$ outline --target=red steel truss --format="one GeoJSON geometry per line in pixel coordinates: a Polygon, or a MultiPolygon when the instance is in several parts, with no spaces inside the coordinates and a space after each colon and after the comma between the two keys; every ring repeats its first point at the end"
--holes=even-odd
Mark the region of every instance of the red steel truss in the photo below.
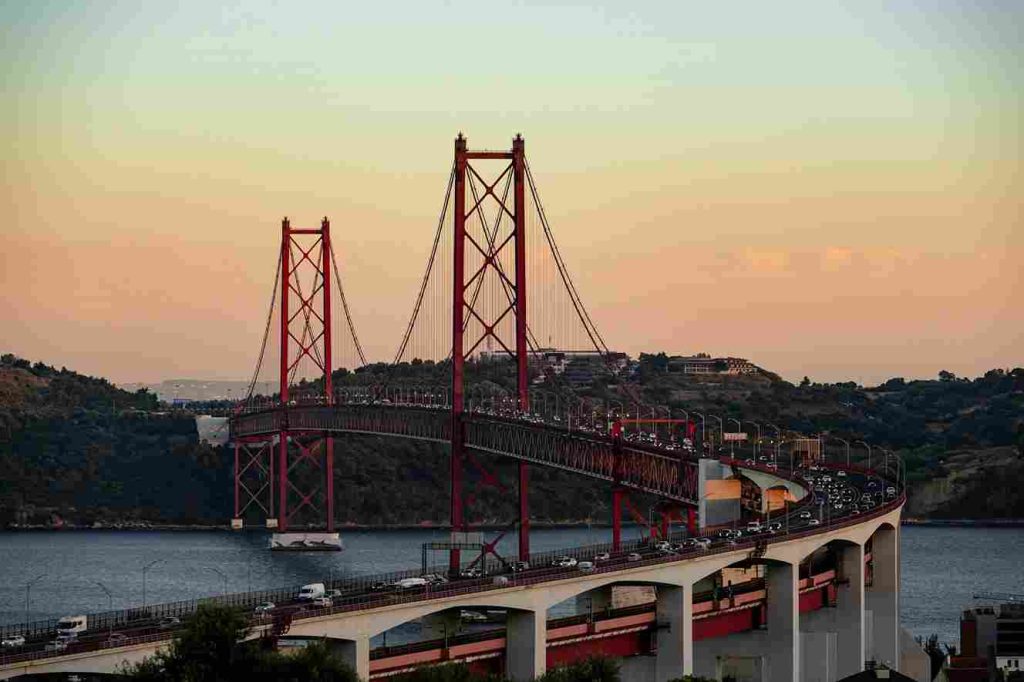
{"type": "MultiPolygon", "coordinates": [[[[455,166],[453,206],[454,240],[453,284],[451,456],[450,467],[451,502],[450,520],[453,533],[468,530],[464,517],[465,499],[463,484],[466,461],[466,439],[464,420],[464,362],[486,339],[491,339],[517,362],[517,408],[525,412],[528,408],[526,289],[526,268],[525,141],[517,134],[510,151],[470,151],[462,134],[455,139],[455,166]],[[479,241],[467,233],[466,222],[481,210],[485,201],[495,201],[501,217],[511,217],[512,229],[508,237],[479,241]],[[489,318],[470,291],[473,285],[483,279],[489,271],[493,272],[509,295],[509,305],[489,318]],[[498,160],[509,162],[492,182],[488,182],[472,163],[477,160],[498,160]],[[467,210],[466,178],[475,178],[484,188],[483,195],[475,199],[467,210]],[[515,318],[514,339],[502,339],[496,329],[510,314],[515,318]],[[513,183],[513,198],[511,208],[504,196],[500,196],[493,190],[510,175],[513,183]],[[477,250],[483,261],[467,279],[466,264],[467,248],[477,250]],[[514,251],[514,275],[510,280],[499,261],[507,248],[514,251]],[[477,338],[465,339],[468,320],[475,320],[482,330],[477,338]]],[[[528,469],[525,461],[518,463],[519,516],[518,520],[519,558],[524,561],[529,555],[528,469]]],[[[452,549],[450,556],[450,569],[457,571],[460,564],[460,549],[452,549]]]]}
{"type": "Polygon", "coordinates": [[[266,515],[269,524],[284,533],[294,521],[306,527],[334,529],[333,468],[334,443],[333,434],[289,423],[289,408],[295,405],[292,386],[303,363],[314,368],[314,376],[301,378],[322,378],[323,396],[313,396],[306,392],[299,397],[304,404],[312,400],[324,405],[332,405],[331,272],[330,223],[325,217],[318,229],[295,229],[286,217],[282,222],[280,289],[280,371],[279,406],[281,417],[276,424],[276,432],[247,437],[242,434],[235,437],[234,496],[235,524],[240,525],[247,511],[256,507],[266,515]]]}

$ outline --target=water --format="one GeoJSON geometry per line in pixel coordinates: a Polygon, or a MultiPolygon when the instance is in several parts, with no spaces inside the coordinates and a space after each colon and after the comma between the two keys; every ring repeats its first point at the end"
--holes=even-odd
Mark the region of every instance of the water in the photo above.
{"type": "MultiPolygon", "coordinates": [[[[128,532],[106,531],[0,533],[0,623],[22,622],[26,617],[26,583],[43,574],[31,589],[27,618],[33,620],[140,605],[143,601],[143,567],[157,561],[145,574],[145,598],[148,603],[183,600],[232,591],[279,587],[354,575],[408,569],[420,565],[422,542],[445,539],[445,532],[433,530],[343,532],[346,550],[340,553],[272,553],[266,549],[266,535],[222,532],[128,532]]],[[[960,609],[972,605],[975,591],[1024,593],[1024,529],[904,527],[902,535],[902,624],[917,636],[939,635],[941,641],[956,642],[960,609]]],[[[577,529],[535,530],[531,535],[531,550],[540,551],[610,541],[609,529],[577,529]]],[[[509,535],[498,548],[506,557],[514,552],[515,535],[509,535]]]]}

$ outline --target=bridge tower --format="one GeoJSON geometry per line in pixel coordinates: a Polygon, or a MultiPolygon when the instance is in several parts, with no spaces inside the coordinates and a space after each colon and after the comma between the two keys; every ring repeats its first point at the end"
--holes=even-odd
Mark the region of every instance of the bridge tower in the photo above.
{"type": "Polygon", "coordinates": [[[330,222],[325,216],[319,228],[304,229],[292,227],[288,218],[283,219],[280,264],[280,354],[279,399],[283,414],[276,456],[276,474],[277,530],[271,542],[274,549],[340,549],[340,540],[334,528],[334,477],[333,472],[334,438],[303,424],[293,424],[289,419],[289,407],[298,403],[332,405],[333,401],[332,371],[331,260],[330,222]],[[315,389],[294,386],[298,370],[303,365],[312,367],[313,375],[302,379],[320,379],[322,383],[315,389]],[[289,532],[293,526],[302,526],[301,532],[289,532]]]}
{"type": "MultiPolygon", "coordinates": [[[[455,157],[453,209],[454,240],[452,330],[452,424],[450,473],[451,489],[451,508],[450,519],[453,533],[464,533],[467,529],[464,514],[463,470],[465,465],[464,396],[464,361],[486,340],[492,340],[515,361],[517,380],[517,406],[520,411],[528,410],[527,284],[526,279],[526,195],[525,142],[520,134],[515,137],[510,151],[470,151],[461,132],[455,140],[455,157]],[[508,238],[493,245],[482,245],[467,235],[466,224],[488,198],[496,202],[499,214],[511,217],[512,230],[508,238]],[[471,284],[489,272],[501,278],[509,299],[508,307],[490,320],[469,293],[471,284]],[[508,161],[503,170],[492,183],[487,181],[471,162],[488,160],[508,161]],[[484,193],[467,208],[467,174],[475,176],[484,186],[484,193]],[[513,178],[512,206],[508,206],[507,197],[496,194],[493,190],[510,172],[513,178]],[[501,339],[497,329],[507,315],[514,316],[514,339],[501,339]],[[467,248],[479,251],[481,265],[466,279],[467,248]],[[500,265],[506,249],[513,250],[514,274],[510,279],[500,265]],[[479,322],[479,336],[466,338],[467,323],[471,318],[479,322]]],[[[519,461],[518,466],[518,555],[522,561],[529,557],[529,507],[528,502],[529,472],[526,462],[519,461]]],[[[451,549],[450,568],[456,572],[460,564],[460,549],[451,549]]]]}

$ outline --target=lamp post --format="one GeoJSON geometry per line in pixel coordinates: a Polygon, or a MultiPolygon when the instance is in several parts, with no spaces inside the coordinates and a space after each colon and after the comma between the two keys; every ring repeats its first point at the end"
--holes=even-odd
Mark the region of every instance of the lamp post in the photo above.
{"type": "Polygon", "coordinates": [[[761,439],[761,426],[759,423],[751,421],[750,423],[753,424],[756,430],[756,439],[754,443],[754,448],[755,460],[757,460],[759,455],[759,447],[761,439]]]}
{"type": "Polygon", "coordinates": [[[853,443],[858,444],[864,445],[867,450],[868,456],[867,469],[871,469],[871,460],[872,446],[862,439],[853,443]]]}
{"type": "Polygon", "coordinates": [[[37,576],[31,580],[26,585],[25,612],[25,626],[27,630],[29,620],[30,602],[30,593],[31,589],[34,584],[47,576],[45,573],[37,576]]]}
{"type": "Polygon", "coordinates": [[[106,586],[99,581],[93,580],[92,582],[96,585],[101,588],[108,598],[108,611],[112,613],[108,616],[108,637],[112,632],[113,618],[112,614],[113,610],[112,603],[112,594],[106,586]]]}
{"type": "MultiPolygon", "coordinates": [[[[742,424],[741,420],[734,418],[727,418],[731,422],[735,422],[737,426],[737,433],[742,432],[742,424]]],[[[732,457],[734,454],[734,449],[735,441],[730,440],[730,456],[732,457]]],[[[724,432],[723,437],[724,439],[724,432]]]]}
{"type": "Polygon", "coordinates": [[[155,559],[142,568],[142,606],[145,610],[147,603],[146,597],[147,595],[146,588],[147,586],[146,577],[149,570],[158,564],[166,562],[164,559],[155,559]]]}
{"type": "Polygon", "coordinates": [[[707,450],[706,431],[706,425],[705,416],[699,412],[695,411],[692,413],[700,417],[701,423],[701,444],[702,450],[707,450]]]}
{"type": "Polygon", "coordinates": [[[840,442],[845,444],[846,452],[846,459],[847,467],[849,467],[851,463],[851,447],[850,442],[844,439],[832,436],[832,439],[840,442]]]}
{"type": "Polygon", "coordinates": [[[781,435],[781,428],[774,424],[766,421],[766,425],[776,430],[776,444],[773,462],[777,467],[778,462],[779,446],[782,440],[781,435]]]}
{"type": "Polygon", "coordinates": [[[719,424],[719,433],[722,434],[724,433],[724,424],[722,418],[715,415],[711,415],[709,414],[708,416],[713,419],[717,419],[719,424]]]}
{"type": "Polygon", "coordinates": [[[207,569],[216,573],[223,579],[223,590],[222,594],[226,595],[228,591],[227,587],[228,581],[226,574],[221,571],[221,570],[211,566],[206,566],[207,569]]]}

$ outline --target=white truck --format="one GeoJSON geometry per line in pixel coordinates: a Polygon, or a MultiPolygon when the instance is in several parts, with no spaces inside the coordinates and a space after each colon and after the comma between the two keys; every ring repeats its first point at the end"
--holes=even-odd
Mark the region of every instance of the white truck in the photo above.
{"type": "Polygon", "coordinates": [[[325,585],[322,583],[314,583],[312,584],[303,585],[300,589],[298,596],[298,600],[303,601],[311,601],[317,598],[325,596],[325,585]]]}
{"type": "Polygon", "coordinates": [[[57,637],[61,639],[75,639],[81,633],[85,632],[88,628],[87,615],[77,615],[75,616],[65,616],[59,619],[56,629],[57,637]]]}

